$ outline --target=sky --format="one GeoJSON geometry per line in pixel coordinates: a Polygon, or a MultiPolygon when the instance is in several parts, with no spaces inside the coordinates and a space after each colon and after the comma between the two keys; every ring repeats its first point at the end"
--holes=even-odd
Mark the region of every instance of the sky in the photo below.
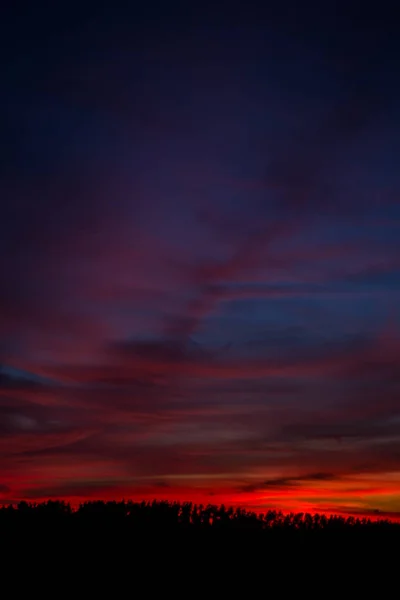
{"type": "Polygon", "coordinates": [[[52,8],[39,2],[6,9],[1,21],[0,280],[0,503],[61,498],[76,504],[89,499],[171,499],[242,506],[259,511],[270,509],[400,517],[400,130],[399,43],[396,18],[389,3],[381,2],[371,10],[363,2],[245,3],[153,3],[140,8],[105,2],[105,7],[59,2],[52,8]]]}

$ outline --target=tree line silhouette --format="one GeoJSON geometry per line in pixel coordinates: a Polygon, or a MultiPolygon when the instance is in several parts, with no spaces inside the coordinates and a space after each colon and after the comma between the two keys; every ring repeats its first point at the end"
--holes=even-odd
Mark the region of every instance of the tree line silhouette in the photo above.
{"type": "Polygon", "coordinates": [[[372,520],[366,517],[360,518],[349,516],[302,513],[285,513],[273,509],[260,514],[242,508],[197,504],[189,502],[174,502],[158,500],[137,502],[131,501],[86,501],[74,509],[68,502],[60,500],[50,500],[42,503],[30,503],[23,501],[15,505],[4,506],[0,508],[0,532],[22,531],[26,528],[39,527],[42,532],[46,530],[90,528],[106,531],[128,530],[143,531],[179,530],[202,531],[231,531],[284,532],[312,533],[331,532],[359,533],[364,532],[383,532],[400,533],[400,524],[386,519],[372,520]]]}
{"type": "Polygon", "coordinates": [[[241,585],[246,592],[249,585],[267,585],[268,590],[286,592],[292,584],[296,590],[316,586],[320,592],[326,584],[339,586],[344,595],[358,597],[360,583],[367,573],[382,573],[381,584],[390,572],[397,572],[396,552],[400,538],[400,525],[385,519],[374,520],[362,517],[301,513],[285,514],[278,510],[268,510],[261,514],[241,508],[170,501],[87,501],[75,507],[64,501],[51,500],[41,503],[22,502],[0,508],[0,561],[4,575],[7,570],[1,556],[5,555],[10,565],[10,574],[17,567],[17,581],[23,581],[29,570],[46,578],[56,576],[63,587],[67,581],[77,590],[82,590],[83,581],[89,591],[97,581],[103,594],[105,578],[111,578],[113,594],[117,582],[124,581],[125,589],[145,589],[159,585],[179,597],[187,597],[188,591],[203,586],[210,597],[221,595],[216,589],[226,590],[231,585],[233,598],[241,585]],[[356,592],[350,594],[348,579],[351,574],[356,581],[356,592]],[[178,596],[176,590],[182,588],[185,596],[178,596]]]}

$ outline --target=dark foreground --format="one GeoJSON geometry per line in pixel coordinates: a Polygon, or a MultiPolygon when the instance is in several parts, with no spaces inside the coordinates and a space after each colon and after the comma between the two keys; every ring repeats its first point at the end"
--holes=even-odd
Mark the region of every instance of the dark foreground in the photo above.
{"type": "Polygon", "coordinates": [[[304,514],[283,514],[274,510],[261,515],[240,509],[165,502],[86,502],[74,511],[67,503],[50,501],[42,504],[21,503],[16,507],[0,508],[0,548],[8,561],[21,574],[32,568],[34,573],[46,573],[45,577],[61,577],[63,582],[80,581],[74,585],[106,585],[106,579],[111,578],[114,583],[134,579],[136,585],[155,590],[164,586],[164,593],[183,587],[187,595],[197,597],[196,587],[206,586],[209,591],[216,585],[231,589],[238,595],[240,586],[253,585],[257,581],[274,595],[287,596],[289,588],[298,592],[313,587],[329,597],[335,585],[344,597],[358,596],[366,586],[370,594],[374,588],[381,596],[393,577],[398,578],[400,539],[400,524],[387,521],[304,514]]]}

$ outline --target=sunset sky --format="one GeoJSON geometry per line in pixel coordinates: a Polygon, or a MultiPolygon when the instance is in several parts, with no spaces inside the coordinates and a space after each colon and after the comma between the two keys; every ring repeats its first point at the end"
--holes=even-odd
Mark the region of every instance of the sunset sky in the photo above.
{"type": "Polygon", "coordinates": [[[108,3],[109,9],[56,1],[52,9],[33,2],[11,9],[1,16],[0,284],[0,503],[63,498],[76,504],[87,499],[170,499],[239,505],[262,511],[266,508],[400,516],[400,107],[398,18],[381,2],[371,10],[362,2],[301,2],[293,0],[257,8],[253,2],[154,2],[137,10],[108,3]]]}

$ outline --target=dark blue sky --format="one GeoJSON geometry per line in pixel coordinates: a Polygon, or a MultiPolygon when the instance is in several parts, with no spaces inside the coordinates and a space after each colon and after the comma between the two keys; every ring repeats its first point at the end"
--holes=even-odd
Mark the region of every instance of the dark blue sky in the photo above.
{"type": "Polygon", "coordinates": [[[272,506],[353,512],[400,512],[400,345],[399,341],[400,243],[400,113],[398,17],[385,1],[371,9],[358,2],[285,2],[262,7],[248,3],[155,4],[137,9],[110,4],[104,8],[60,2],[51,9],[39,3],[6,11],[2,19],[0,199],[0,364],[0,492],[5,502],[22,498],[149,497],[160,494],[173,498],[214,499],[256,507],[272,506]],[[282,481],[282,489],[265,483],[275,478],[282,481]]]}

